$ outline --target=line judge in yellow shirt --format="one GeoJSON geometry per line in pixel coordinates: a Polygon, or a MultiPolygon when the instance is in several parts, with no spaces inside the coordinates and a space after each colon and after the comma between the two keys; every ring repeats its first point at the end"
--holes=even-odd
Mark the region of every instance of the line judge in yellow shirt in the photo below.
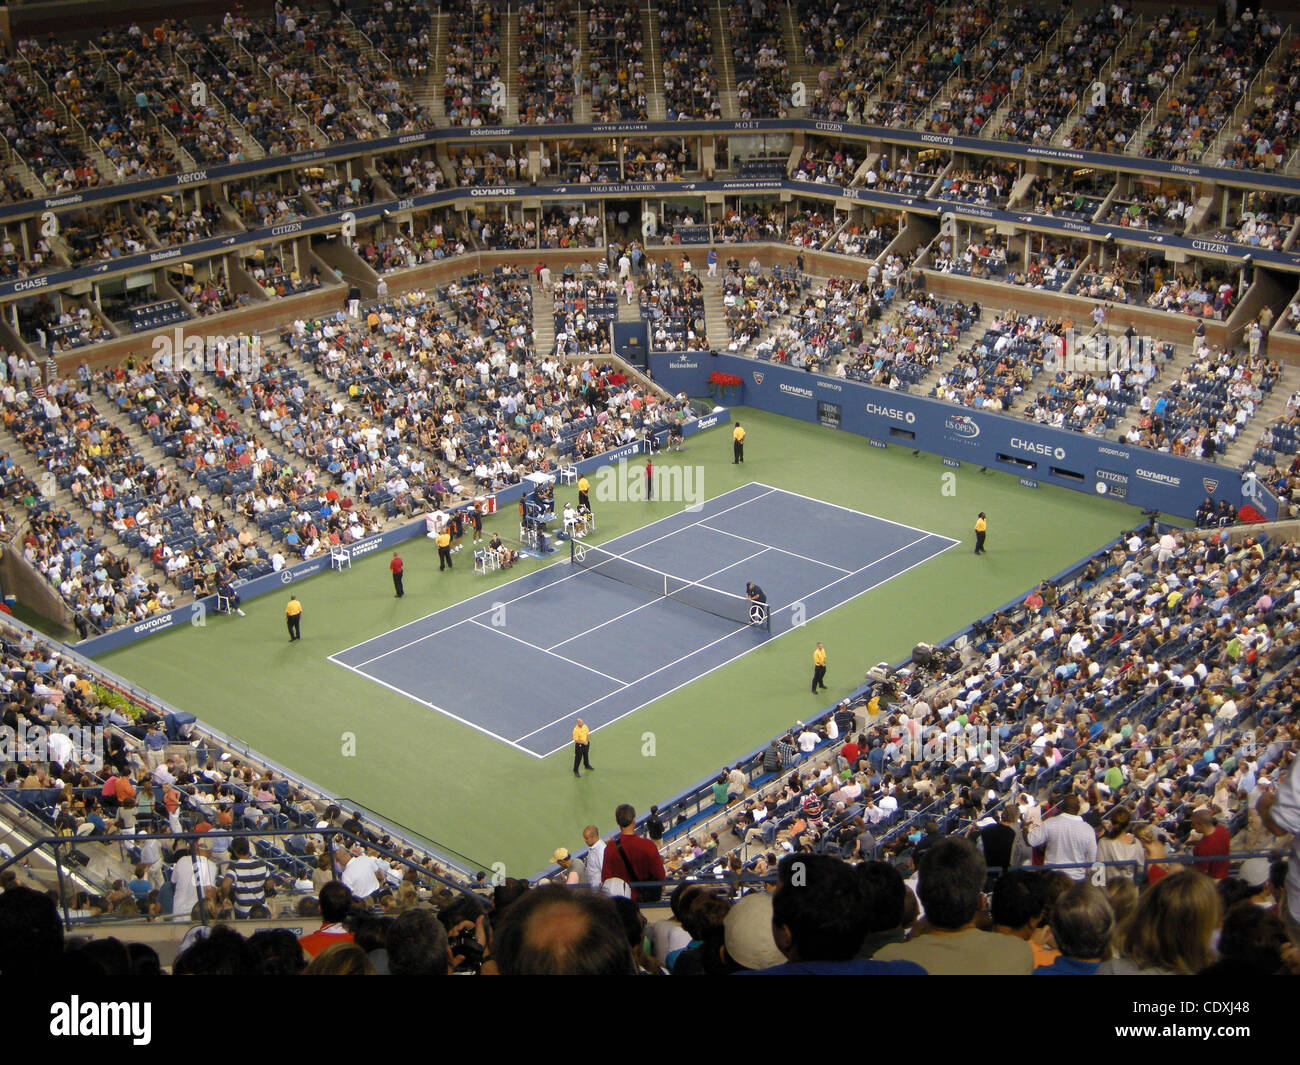
{"type": "Polygon", "coordinates": [[[985,542],[987,525],[985,513],[979,512],[974,528],[976,539],[975,554],[985,553],[985,542]]]}
{"type": "Polygon", "coordinates": [[[827,657],[822,643],[818,642],[813,654],[814,670],[811,689],[814,694],[827,688],[824,682],[827,657]]]}
{"type": "Polygon", "coordinates": [[[738,464],[743,463],[744,451],[744,442],[746,433],[741,423],[737,422],[733,431],[733,464],[738,464]]]}
{"type": "Polygon", "coordinates": [[[589,761],[589,730],[582,719],[578,718],[573,729],[573,738],[575,745],[573,771],[574,777],[580,777],[579,766],[583,766],[589,771],[594,771],[589,761]]]}
{"type": "Polygon", "coordinates": [[[581,476],[577,482],[578,498],[578,507],[585,507],[590,510],[590,504],[589,497],[590,485],[588,480],[585,476],[581,476]]]}
{"type": "Polygon", "coordinates": [[[286,609],[286,619],[290,642],[300,639],[300,621],[302,609],[301,604],[292,594],[286,609]]]}

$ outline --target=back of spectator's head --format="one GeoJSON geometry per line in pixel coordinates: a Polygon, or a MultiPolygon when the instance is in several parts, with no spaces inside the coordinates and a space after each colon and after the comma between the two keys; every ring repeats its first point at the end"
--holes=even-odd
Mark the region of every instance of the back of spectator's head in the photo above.
{"type": "Polygon", "coordinates": [[[1078,814],[1081,808],[1081,799],[1075,794],[1071,793],[1062,800],[1060,808],[1062,813],[1073,815],[1078,814]]]}
{"type": "Polygon", "coordinates": [[[246,858],[250,856],[251,850],[249,842],[246,837],[237,837],[231,841],[230,848],[230,852],[233,857],[237,859],[246,858]]]}
{"type": "Polygon", "coordinates": [[[680,923],[698,893],[704,890],[703,885],[687,883],[680,883],[672,892],[669,899],[670,908],[673,915],[680,923]]]}
{"type": "Polygon", "coordinates": [[[558,885],[544,885],[533,890],[509,908],[494,938],[494,954],[502,975],[632,975],[636,970],[623,923],[611,899],[597,892],[558,885]]]}
{"type": "Polygon", "coordinates": [[[1139,896],[1138,888],[1131,879],[1121,876],[1116,876],[1109,879],[1106,886],[1106,893],[1114,915],[1114,927],[1112,931],[1112,945],[1121,942],[1135,913],[1139,896]]]}
{"type": "Polygon", "coordinates": [[[348,917],[354,900],[351,891],[339,881],[331,881],[323,885],[319,893],[320,915],[323,923],[341,923],[348,917]]]}
{"type": "Polygon", "coordinates": [[[77,975],[108,977],[126,977],[132,975],[132,964],[130,952],[122,942],[113,936],[80,941],[70,941],[67,945],[69,968],[77,975]]]}
{"type": "Polygon", "coordinates": [[[1007,870],[997,878],[992,891],[991,912],[994,925],[1015,931],[1021,931],[1041,923],[1046,907],[1046,879],[1044,874],[1023,868],[1007,870]]]}
{"type": "Polygon", "coordinates": [[[1228,910],[1224,918],[1217,949],[1222,960],[1249,969],[1260,975],[1274,975],[1280,971],[1283,963],[1282,952],[1287,943],[1286,931],[1279,916],[1249,902],[1242,902],[1228,910]]]}
{"type": "Polygon", "coordinates": [[[223,925],[214,926],[208,935],[198,940],[178,956],[173,966],[174,975],[252,976],[260,974],[259,957],[242,935],[223,925]]]}
{"type": "Polygon", "coordinates": [[[14,887],[0,894],[0,975],[8,977],[36,974],[58,966],[64,948],[64,933],[55,901],[49,896],[26,887],[14,887]]]}
{"type": "Polygon", "coordinates": [[[369,954],[373,951],[385,948],[390,928],[393,922],[393,917],[375,915],[370,913],[354,916],[351,924],[354,942],[369,954]]]}
{"type": "Polygon", "coordinates": [[[615,815],[616,823],[621,830],[630,827],[635,824],[636,816],[635,808],[629,804],[621,804],[616,808],[615,815]]]}
{"type": "Polygon", "coordinates": [[[493,916],[497,919],[513,904],[531,889],[531,885],[527,880],[518,878],[506,878],[503,882],[495,886],[493,890],[493,916]]]}
{"type": "Polygon", "coordinates": [[[1114,913],[1104,890],[1084,881],[1076,883],[1059,898],[1053,910],[1051,921],[1053,937],[1059,950],[1068,958],[1083,960],[1105,960],[1109,955],[1111,936],[1115,921],[1114,913]]]}
{"type": "Polygon", "coordinates": [[[683,928],[693,940],[708,941],[716,935],[722,927],[731,907],[730,901],[717,893],[701,886],[699,892],[691,896],[684,910],[681,922],[683,928]]]}
{"type": "Polygon", "coordinates": [[[354,943],[346,942],[332,945],[324,950],[313,959],[304,971],[304,975],[375,975],[375,967],[365,951],[354,943]]]}
{"type": "Polygon", "coordinates": [[[1211,938],[1219,922],[1221,911],[1220,898],[1211,878],[1193,870],[1184,870],[1161,879],[1141,895],[1123,946],[1123,953],[1140,968],[1159,968],[1185,974],[1197,973],[1212,961],[1211,938]]]}
{"type": "Polygon", "coordinates": [[[446,975],[450,964],[449,942],[446,929],[430,909],[415,908],[398,915],[389,928],[386,942],[389,970],[392,975],[446,975]]]}
{"type": "MultiPolygon", "coordinates": [[[[132,942],[127,945],[132,965],[132,974],[136,976],[158,976],[162,973],[160,959],[156,950],[147,944],[132,942]]],[[[293,941],[297,946],[297,940],[291,933],[287,933],[293,941]]]]}
{"type": "Polygon", "coordinates": [[[784,857],[778,866],[778,883],[773,899],[773,934],[778,946],[790,961],[844,961],[854,958],[868,932],[865,882],[854,870],[839,858],[828,855],[798,854],[784,857]]]}
{"type": "Polygon", "coordinates": [[[248,944],[259,959],[261,974],[269,976],[301,975],[307,964],[307,959],[296,936],[286,928],[262,929],[249,937],[248,944]]]}
{"type": "Polygon", "coordinates": [[[890,931],[903,925],[907,899],[907,889],[904,879],[895,867],[887,862],[872,861],[859,864],[855,870],[863,883],[867,918],[867,934],[890,931]]]}
{"type": "Polygon", "coordinates": [[[935,928],[946,930],[960,929],[973,921],[979,912],[983,901],[983,886],[988,872],[985,860],[972,844],[961,838],[947,837],[928,849],[922,858],[919,869],[918,895],[929,922],[935,928]]]}

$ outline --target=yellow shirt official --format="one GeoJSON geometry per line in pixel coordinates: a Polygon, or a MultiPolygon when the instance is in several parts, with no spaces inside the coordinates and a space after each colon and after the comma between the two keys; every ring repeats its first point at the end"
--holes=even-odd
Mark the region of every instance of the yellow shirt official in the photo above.
{"type": "Polygon", "coordinates": [[[291,617],[299,616],[302,610],[301,603],[296,600],[291,600],[286,607],[286,616],[291,617]]]}
{"type": "Polygon", "coordinates": [[[985,532],[986,530],[986,520],[982,518],[978,518],[973,529],[978,533],[985,532]]]}
{"type": "Polygon", "coordinates": [[[813,657],[815,666],[825,666],[827,657],[824,649],[819,648],[814,650],[814,654],[813,657]]]}
{"type": "Polygon", "coordinates": [[[589,728],[584,725],[579,726],[575,726],[572,733],[574,742],[578,744],[587,744],[589,740],[589,728]]]}
{"type": "Polygon", "coordinates": [[[741,426],[736,426],[733,432],[733,440],[739,443],[743,443],[746,434],[744,428],[741,426]]]}
{"type": "Polygon", "coordinates": [[[438,535],[436,543],[439,548],[445,548],[449,546],[451,541],[451,537],[448,531],[445,530],[438,535]]]}

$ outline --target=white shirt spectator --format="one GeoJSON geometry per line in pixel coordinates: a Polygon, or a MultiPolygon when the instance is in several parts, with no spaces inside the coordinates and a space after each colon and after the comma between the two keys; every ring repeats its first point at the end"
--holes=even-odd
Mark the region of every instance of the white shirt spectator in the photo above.
{"type": "Polygon", "coordinates": [[[1044,823],[1034,826],[1027,835],[1027,841],[1032,848],[1046,844],[1045,864],[1049,866],[1068,863],[1084,863],[1077,867],[1062,870],[1074,880],[1083,880],[1087,873],[1087,866],[1096,860],[1098,843],[1094,829],[1077,814],[1061,813],[1044,823]]]}

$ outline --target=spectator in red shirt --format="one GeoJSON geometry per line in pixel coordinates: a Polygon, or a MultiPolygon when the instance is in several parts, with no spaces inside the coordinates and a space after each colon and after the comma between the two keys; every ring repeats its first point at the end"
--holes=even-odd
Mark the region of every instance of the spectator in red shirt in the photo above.
{"type": "MultiPolygon", "coordinates": [[[[666,878],[664,866],[658,849],[652,842],[635,835],[636,810],[629,804],[622,804],[616,808],[615,817],[620,832],[605,848],[602,870],[602,884],[613,879],[621,879],[630,885],[637,882],[662,881],[666,878]]],[[[657,901],[663,890],[659,888],[633,888],[630,896],[633,901],[657,901]]]]}
{"type": "Polygon", "coordinates": [[[329,947],[339,943],[351,943],[354,939],[352,932],[345,925],[353,900],[351,892],[339,881],[331,881],[320,888],[319,903],[322,924],[318,930],[299,939],[299,944],[308,956],[313,958],[329,947]]]}
{"type": "Polygon", "coordinates": [[[850,740],[844,744],[841,750],[842,755],[848,763],[851,770],[856,770],[856,763],[862,753],[861,741],[866,737],[860,736],[855,740],[850,740]]]}
{"type": "Polygon", "coordinates": [[[1216,824],[1213,813],[1207,808],[1202,807],[1192,814],[1192,828],[1200,837],[1193,847],[1193,854],[1198,858],[1206,859],[1193,863],[1196,869],[1216,880],[1226,879],[1230,874],[1230,836],[1226,827],[1216,824]]]}

